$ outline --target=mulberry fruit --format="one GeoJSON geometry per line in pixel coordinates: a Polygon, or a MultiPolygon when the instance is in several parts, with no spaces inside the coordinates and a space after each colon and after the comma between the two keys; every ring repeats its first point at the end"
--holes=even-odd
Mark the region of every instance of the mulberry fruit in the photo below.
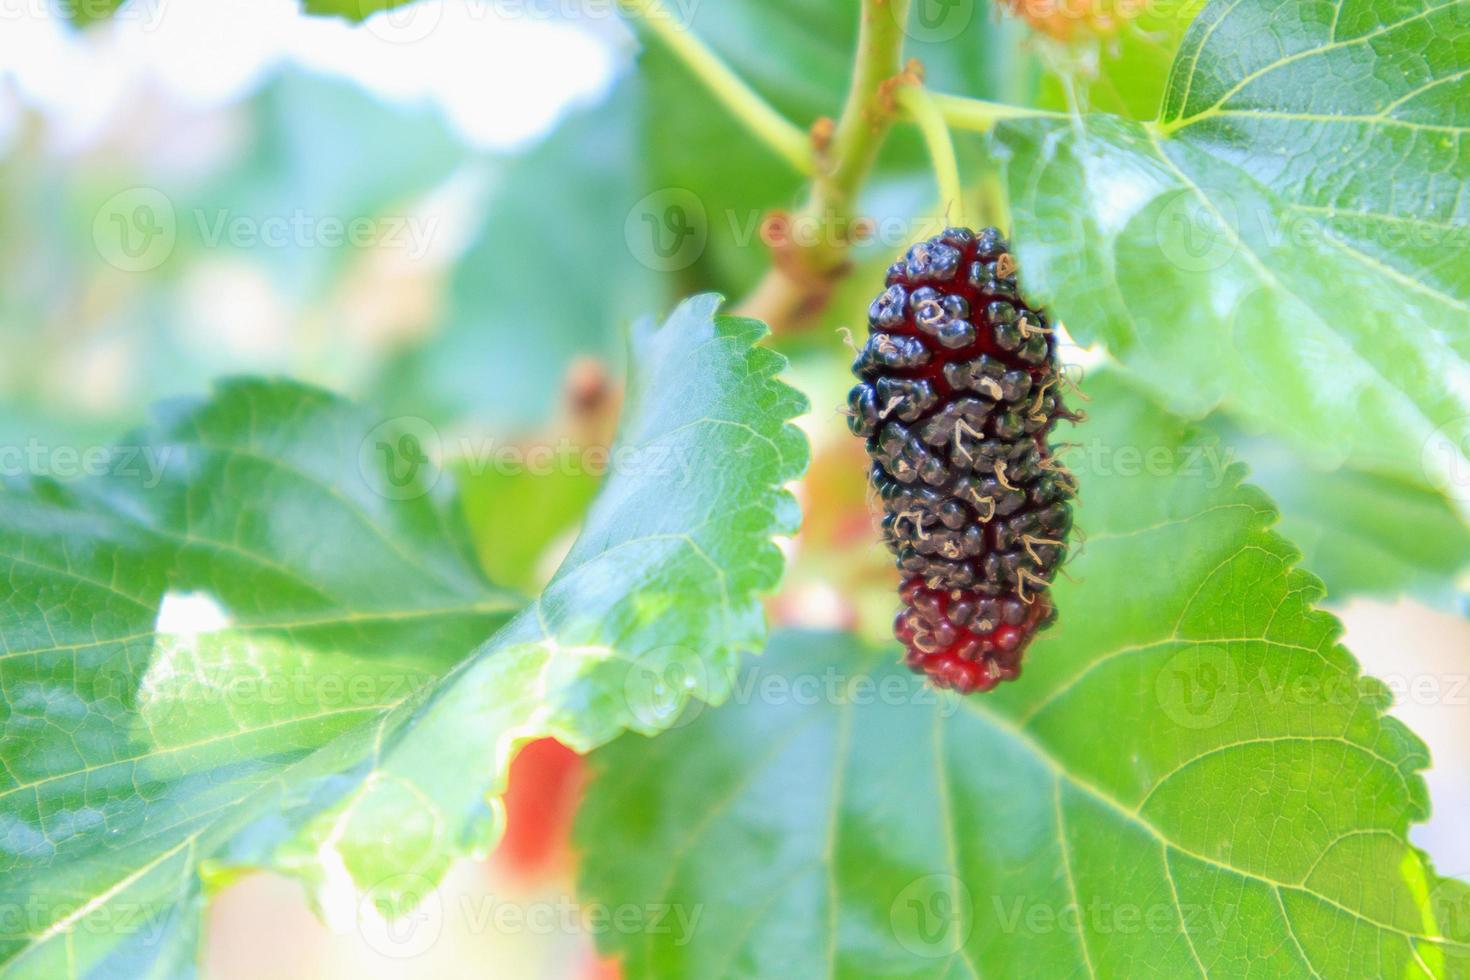
{"type": "Polygon", "coordinates": [[[1047,441],[1057,419],[1078,419],[1063,405],[1055,336],[1045,312],[1029,307],[1017,289],[1015,263],[1001,234],[992,228],[977,233],[955,228],[914,246],[888,270],[885,287],[869,309],[870,333],[852,368],[860,381],[850,392],[847,413],[853,433],[866,439],[872,462],[870,480],[884,507],[882,534],[903,576],[895,635],[906,648],[906,662],[941,686],[965,693],[984,691],[1019,674],[1021,657],[1033,636],[1056,618],[1048,587],[1066,556],[1074,484],[1047,441]]]}

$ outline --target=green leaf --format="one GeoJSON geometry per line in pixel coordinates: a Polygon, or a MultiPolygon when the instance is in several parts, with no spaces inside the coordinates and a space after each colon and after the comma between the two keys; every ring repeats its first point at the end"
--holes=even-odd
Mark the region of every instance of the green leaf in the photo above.
{"type": "Polygon", "coordinates": [[[1470,131],[1463,113],[1470,56],[1470,5],[1283,4],[1274,0],[1214,0],[1197,19],[1175,61],[1160,125],[1147,125],[1102,115],[1004,125],[997,136],[1008,157],[1007,176],[1023,273],[1031,289],[1051,304],[1079,341],[1102,343],[1174,409],[1193,418],[1220,404],[1254,429],[1284,435],[1325,465],[1355,464],[1447,490],[1470,465],[1470,386],[1466,385],[1470,338],[1469,198],[1458,191],[1470,178],[1470,131]]]}
{"type": "Polygon", "coordinates": [[[418,0],[302,0],[302,10],[308,14],[343,18],[355,23],[366,19],[379,11],[395,9],[418,0]]]}
{"type": "Polygon", "coordinates": [[[535,473],[523,469],[503,471],[492,468],[466,473],[466,466],[458,466],[466,516],[482,567],[495,580],[523,590],[534,590],[542,581],[537,561],[563,536],[574,530],[598,491],[598,476],[574,458],[568,466],[535,473]]]}
{"type": "Polygon", "coordinates": [[[94,23],[108,20],[123,6],[126,0],[70,0],[61,7],[67,19],[75,26],[81,28],[94,23]]]}
{"type": "Polygon", "coordinates": [[[0,562],[12,591],[0,611],[0,828],[0,906],[29,910],[23,927],[0,938],[0,963],[17,976],[173,974],[191,959],[205,885],[237,868],[274,867],[306,879],[328,916],[394,915],[423,895],[456,855],[484,853],[498,833],[497,797],[509,758],[522,741],[550,734],[584,750],[628,727],[654,732],[689,699],[726,697],[737,657],[764,641],[758,593],[773,587],[782,563],[770,536],[795,530],[795,503],[780,486],[801,473],[806,443],[787,419],[804,409],[800,396],[773,378],[782,359],[753,345],[764,329],[754,321],[715,317],[716,298],[703,296],[684,303],[663,326],[635,330],[629,400],[610,476],[564,566],[539,599],[494,633],[518,602],[482,579],[430,456],[437,433],[420,419],[386,421],[314,389],[278,382],[229,382],[210,401],[167,407],[156,426],[113,459],[110,475],[71,487],[41,481],[0,494],[0,562]]]}
{"type": "Polygon", "coordinates": [[[1406,835],[1427,813],[1424,746],[1385,712],[1390,697],[1338,644],[1339,623],[1312,606],[1322,590],[1271,526],[1272,505],[1177,421],[1100,378],[1073,456],[1082,486],[1077,518],[1087,542],[1055,591],[1061,621],[1028,652],[1025,676],[985,697],[937,696],[895,663],[897,652],[833,634],[784,634],[736,687],[735,703],[653,741],[625,737],[592,757],[597,772],[578,824],[586,900],[662,913],[663,929],[605,937],[605,948],[622,954],[627,976],[1123,976],[1145,964],[1157,975],[1366,976],[1456,975],[1470,962],[1466,917],[1436,918],[1435,907],[1464,900],[1457,883],[1440,884],[1406,835]]]}
{"type": "Polygon", "coordinates": [[[0,819],[9,845],[0,859],[6,907],[31,909],[22,929],[6,929],[0,957],[16,974],[41,976],[107,970],[132,975],[168,973],[176,942],[192,941],[201,891],[196,869],[310,774],[324,776],[312,754],[345,733],[374,726],[388,707],[443,672],[522,604],[479,576],[432,469],[397,459],[398,487],[378,463],[379,445],[399,446],[405,432],[318,390],[282,383],[233,381],[207,401],[163,405],[155,428],[118,446],[103,476],[72,486],[40,481],[0,493],[0,560],[10,592],[0,620],[1,745],[0,819]]]}
{"type": "Polygon", "coordinates": [[[1328,473],[1315,468],[1275,440],[1246,438],[1235,433],[1230,445],[1250,466],[1253,480],[1268,492],[1281,510],[1280,532],[1303,551],[1302,565],[1323,579],[1330,600],[1338,603],[1357,594],[1392,599],[1405,594],[1435,606],[1459,613],[1470,612],[1470,531],[1445,497],[1423,486],[1350,466],[1328,473]]]}

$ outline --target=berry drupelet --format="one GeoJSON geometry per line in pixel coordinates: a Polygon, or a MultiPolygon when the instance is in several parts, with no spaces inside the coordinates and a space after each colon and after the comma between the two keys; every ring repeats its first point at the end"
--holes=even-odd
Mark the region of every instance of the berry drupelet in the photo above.
{"type": "Polygon", "coordinates": [[[938,685],[965,693],[984,691],[1019,674],[1021,656],[1033,636],[1056,618],[1048,587],[1064,559],[1071,520],[1072,477],[1053,455],[1047,439],[1057,419],[1077,420],[1061,401],[1062,380],[1051,321],[1019,296],[1010,248],[995,228],[977,233],[955,228],[914,246],[887,272],[886,287],[869,309],[870,334],[852,368],[861,381],[850,391],[848,413],[851,431],[866,439],[872,463],[870,479],[884,507],[883,536],[903,576],[895,634],[907,649],[906,662],[938,685]]]}

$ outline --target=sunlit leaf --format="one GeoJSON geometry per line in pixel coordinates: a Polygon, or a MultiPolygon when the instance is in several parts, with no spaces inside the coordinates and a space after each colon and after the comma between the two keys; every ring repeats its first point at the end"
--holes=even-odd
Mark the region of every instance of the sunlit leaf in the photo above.
{"type": "Polygon", "coordinates": [[[593,756],[597,776],[579,822],[586,900],[658,911],[662,928],[602,938],[630,976],[1124,976],[1146,969],[1165,976],[1458,976],[1470,961],[1464,885],[1438,880],[1406,835],[1427,813],[1424,746],[1384,713],[1389,696],[1338,643],[1339,623],[1313,606],[1322,590],[1275,532],[1272,504],[1204,441],[1111,381],[1090,384],[1092,415],[1069,458],[1082,481],[1077,520],[1087,543],[1055,590],[1061,621],[1032,647],[1021,680],[983,697],[938,696],[896,663],[897,647],[869,648],[837,633],[782,634],[737,683],[732,705],[702,712],[656,741],[625,737],[593,756]]]}
{"type": "Polygon", "coordinates": [[[610,474],[572,551],[545,592],[529,605],[483,580],[435,459],[448,439],[419,419],[384,419],[320,391],[284,382],[230,381],[209,400],[165,406],[155,427],[119,447],[104,476],[73,486],[37,481],[0,492],[0,561],[9,589],[0,613],[0,905],[31,912],[0,938],[0,962],[15,976],[170,974],[191,960],[204,882],[233,868],[274,867],[303,877],[334,925],[346,918],[387,942],[396,934],[380,923],[422,898],[456,856],[484,853],[499,832],[495,798],[517,745],[547,734],[585,751],[629,726],[649,733],[669,724],[687,700],[727,697],[735,662],[764,642],[758,593],[773,588],[782,564],[771,535],[795,529],[795,504],[781,486],[802,471],[806,443],[787,419],[803,410],[801,397],[774,378],[782,359],[758,347],[760,323],[714,316],[714,296],[685,303],[663,326],[640,325],[633,340],[629,399],[610,474]]]}
{"type": "Polygon", "coordinates": [[[1461,500],[1470,465],[1470,248],[1470,198],[1461,192],[1470,175],[1470,123],[1465,116],[1470,50],[1470,5],[1460,0],[1435,6],[1216,1],[1197,18],[1176,59],[1160,124],[1141,124],[1102,114],[1002,126],[998,139],[1006,154],[1017,245],[1027,280],[1083,342],[1101,341],[1174,409],[1194,417],[1220,404],[1251,427],[1286,436],[1321,464],[1356,464],[1455,494],[1461,500]]]}

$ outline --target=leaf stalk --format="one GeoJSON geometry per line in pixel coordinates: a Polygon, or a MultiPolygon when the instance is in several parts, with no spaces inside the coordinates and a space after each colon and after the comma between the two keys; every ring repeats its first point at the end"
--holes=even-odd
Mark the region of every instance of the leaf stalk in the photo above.
{"type": "Polygon", "coordinates": [[[757,93],[660,0],[618,0],[619,6],[629,17],[641,24],[674,54],[750,132],[801,174],[811,176],[815,169],[815,156],[809,134],[787,119],[757,93]]]}

